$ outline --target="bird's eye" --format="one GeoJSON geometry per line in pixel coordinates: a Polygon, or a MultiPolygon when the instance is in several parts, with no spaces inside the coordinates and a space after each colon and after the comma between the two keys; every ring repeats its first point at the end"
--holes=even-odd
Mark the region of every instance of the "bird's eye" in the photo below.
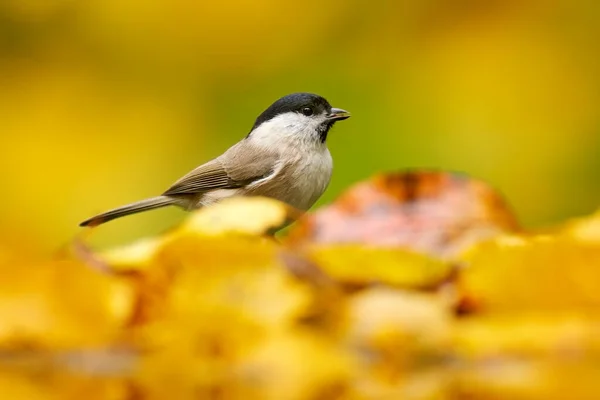
{"type": "Polygon", "coordinates": [[[305,107],[301,109],[302,113],[302,114],[306,116],[310,116],[313,115],[314,112],[312,108],[310,107],[305,107]]]}

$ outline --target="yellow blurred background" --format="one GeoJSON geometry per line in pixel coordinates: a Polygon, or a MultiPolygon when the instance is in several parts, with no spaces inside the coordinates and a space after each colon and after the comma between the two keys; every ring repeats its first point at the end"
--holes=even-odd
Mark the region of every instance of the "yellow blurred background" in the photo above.
{"type": "MultiPolygon", "coordinates": [[[[378,171],[418,167],[432,167],[461,171],[490,182],[503,192],[527,227],[543,226],[596,209],[600,202],[600,4],[591,0],[437,0],[377,1],[342,0],[287,2],[273,0],[205,2],[190,0],[43,0],[3,0],[0,4],[0,158],[2,190],[0,213],[0,241],[19,244],[35,254],[56,251],[79,231],[78,222],[100,211],[157,194],[193,167],[217,155],[248,133],[256,116],[278,97],[296,91],[312,91],[324,96],[335,106],[352,111],[353,118],[335,127],[328,141],[336,164],[332,184],[319,204],[329,202],[349,185],[378,171]]],[[[183,217],[182,211],[162,210],[117,220],[98,229],[94,240],[101,246],[163,231],[183,217]]]]}

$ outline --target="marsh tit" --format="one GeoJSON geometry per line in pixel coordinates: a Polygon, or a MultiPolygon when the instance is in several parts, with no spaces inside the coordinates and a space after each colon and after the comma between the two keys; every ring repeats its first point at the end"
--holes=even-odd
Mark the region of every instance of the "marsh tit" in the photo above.
{"type": "Polygon", "coordinates": [[[265,196],[282,201],[302,211],[308,210],[324,192],[330,180],[332,172],[332,159],[326,144],[328,133],[335,123],[350,117],[348,111],[331,107],[328,101],[319,95],[307,93],[294,93],[279,99],[258,116],[249,134],[218,157],[196,168],[177,181],[161,195],[110,210],[82,222],[79,226],[94,226],[127,215],[172,205],[188,210],[200,208],[233,196],[265,196]]]}

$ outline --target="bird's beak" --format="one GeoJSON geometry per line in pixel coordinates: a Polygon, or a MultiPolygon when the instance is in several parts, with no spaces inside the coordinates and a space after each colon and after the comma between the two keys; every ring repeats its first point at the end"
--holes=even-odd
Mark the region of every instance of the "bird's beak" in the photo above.
{"type": "Polygon", "coordinates": [[[335,121],[344,120],[350,117],[351,116],[349,112],[345,110],[337,108],[332,108],[330,114],[327,115],[327,118],[335,121]]]}

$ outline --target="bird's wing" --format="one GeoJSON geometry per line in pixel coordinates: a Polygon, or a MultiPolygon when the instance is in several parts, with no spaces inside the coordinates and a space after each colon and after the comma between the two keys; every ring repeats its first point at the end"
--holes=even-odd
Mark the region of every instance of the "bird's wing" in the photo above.
{"type": "Polygon", "coordinates": [[[239,144],[234,146],[221,156],[196,168],[173,184],[163,195],[168,196],[177,195],[196,194],[216,189],[233,189],[242,187],[268,176],[273,173],[278,160],[278,154],[262,149],[253,149],[247,141],[242,148],[239,144]]]}

